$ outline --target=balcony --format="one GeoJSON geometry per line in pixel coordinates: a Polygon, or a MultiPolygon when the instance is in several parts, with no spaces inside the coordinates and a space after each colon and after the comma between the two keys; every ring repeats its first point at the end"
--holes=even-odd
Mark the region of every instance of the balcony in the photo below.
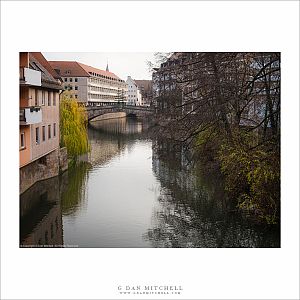
{"type": "Polygon", "coordinates": [[[41,86],[41,72],[29,68],[21,67],[20,70],[20,83],[25,85],[40,86],[41,86]]]}
{"type": "Polygon", "coordinates": [[[36,124],[42,122],[42,112],[41,107],[29,107],[25,108],[21,108],[20,111],[20,115],[19,122],[20,120],[20,125],[27,125],[36,124]]]}

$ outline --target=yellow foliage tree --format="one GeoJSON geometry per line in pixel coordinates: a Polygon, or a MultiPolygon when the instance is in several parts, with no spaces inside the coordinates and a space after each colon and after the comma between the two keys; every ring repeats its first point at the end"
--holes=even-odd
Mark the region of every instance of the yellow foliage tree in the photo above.
{"type": "Polygon", "coordinates": [[[89,152],[89,145],[87,131],[87,122],[88,124],[87,113],[85,107],[78,105],[78,103],[75,99],[71,98],[69,92],[64,92],[61,99],[60,104],[60,126],[61,146],[66,146],[68,153],[68,155],[71,159],[76,160],[77,156],[89,152]]]}

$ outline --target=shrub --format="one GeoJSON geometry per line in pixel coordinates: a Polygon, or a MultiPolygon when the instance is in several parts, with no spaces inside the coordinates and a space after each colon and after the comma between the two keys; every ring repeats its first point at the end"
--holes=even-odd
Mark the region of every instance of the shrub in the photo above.
{"type": "Polygon", "coordinates": [[[254,147],[249,147],[248,136],[241,135],[238,142],[237,140],[232,144],[223,144],[218,153],[218,159],[220,160],[221,170],[225,177],[225,190],[232,199],[236,199],[238,208],[255,212],[260,217],[268,223],[274,224],[278,222],[280,211],[280,156],[275,147],[269,143],[254,147]]]}

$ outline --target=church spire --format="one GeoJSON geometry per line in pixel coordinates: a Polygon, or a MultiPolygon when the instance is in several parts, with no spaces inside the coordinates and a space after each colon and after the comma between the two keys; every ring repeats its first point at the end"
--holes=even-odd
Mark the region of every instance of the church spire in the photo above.
{"type": "Polygon", "coordinates": [[[106,71],[109,72],[108,62],[107,61],[106,71]]]}

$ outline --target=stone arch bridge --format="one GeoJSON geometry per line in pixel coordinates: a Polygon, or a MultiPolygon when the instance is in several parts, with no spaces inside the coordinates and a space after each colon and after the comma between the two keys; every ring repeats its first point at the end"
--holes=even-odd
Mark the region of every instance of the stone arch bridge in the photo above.
{"type": "Polygon", "coordinates": [[[146,117],[152,115],[154,112],[153,108],[141,106],[136,106],[121,104],[115,103],[117,104],[101,105],[101,106],[97,104],[90,104],[86,106],[86,108],[88,115],[88,121],[89,121],[99,116],[109,113],[125,112],[127,116],[146,117]]]}

